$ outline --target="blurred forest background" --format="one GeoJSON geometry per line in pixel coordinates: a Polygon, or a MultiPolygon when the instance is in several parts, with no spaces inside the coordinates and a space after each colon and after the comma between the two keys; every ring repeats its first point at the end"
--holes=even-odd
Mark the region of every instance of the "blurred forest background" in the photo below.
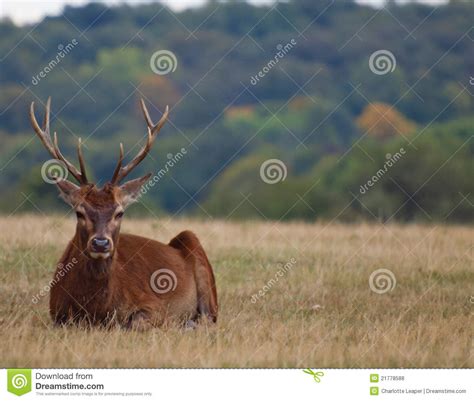
{"type": "Polygon", "coordinates": [[[83,137],[90,175],[102,183],[110,178],[118,156],[119,142],[123,142],[129,157],[139,149],[146,135],[138,99],[143,96],[155,121],[168,103],[171,109],[169,123],[163,128],[151,154],[136,173],[157,172],[184,147],[186,152],[134,208],[135,213],[183,214],[229,218],[380,220],[472,222],[474,218],[473,142],[474,122],[474,2],[456,1],[437,7],[411,3],[400,6],[391,0],[381,9],[346,1],[292,0],[275,5],[255,6],[240,2],[209,2],[203,7],[174,12],[160,4],[107,6],[96,2],[80,7],[66,7],[62,15],[46,18],[37,25],[18,26],[5,19],[0,22],[0,209],[2,213],[66,211],[54,186],[43,183],[40,166],[49,158],[29,124],[28,104],[35,99],[38,119],[42,117],[46,98],[52,95],[52,131],[57,131],[62,150],[76,163],[75,148],[78,137],[83,137]],[[287,168],[286,178],[273,186],[262,181],[259,168],[266,159],[280,159],[287,168]],[[396,58],[396,67],[387,74],[377,75],[368,67],[371,54],[382,49],[389,50],[396,58]],[[176,70],[163,76],[150,69],[150,58],[158,50],[170,50],[177,58],[176,70]],[[360,190],[402,147],[405,154],[367,191],[360,190]],[[75,40],[78,44],[37,83],[34,79],[67,44],[75,40]],[[297,42],[257,83],[251,79],[273,60],[279,49],[292,41],[297,42]]]}

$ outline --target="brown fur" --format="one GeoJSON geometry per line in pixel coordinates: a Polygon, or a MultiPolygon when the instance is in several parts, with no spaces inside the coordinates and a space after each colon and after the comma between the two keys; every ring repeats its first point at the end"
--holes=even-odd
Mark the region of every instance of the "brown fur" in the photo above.
{"type": "Polygon", "coordinates": [[[77,146],[80,171],[63,156],[59,148],[56,133],[53,140],[50,134],[50,116],[51,98],[47,99],[43,128],[37,123],[33,101],[30,107],[30,120],[37,135],[52,157],[62,162],[70,173],[80,184],[80,187],[66,180],[56,182],[62,198],[74,208],[78,219],[75,233],[61,259],[52,282],[50,302],[50,313],[55,323],[86,322],[93,324],[106,324],[116,321],[129,327],[141,329],[159,325],[171,318],[181,320],[195,319],[199,316],[206,316],[214,323],[217,319],[217,296],[214,275],[207,257],[197,237],[189,231],[182,232],[167,245],[147,238],[120,233],[121,220],[126,207],[138,199],[142,185],[149,180],[151,174],[119,184],[148,154],[159,131],[167,119],[169,111],[167,106],[158,123],[154,124],[142,98],[141,106],[148,129],[147,142],[127,165],[123,166],[124,150],[121,143],[119,159],[110,182],[100,189],[88,182],[82,151],[80,138],[77,146]]]}
{"type": "MultiPolygon", "coordinates": [[[[53,320],[58,323],[77,322],[87,322],[91,324],[106,324],[116,321],[125,326],[140,329],[160,325],[170,319],[193,320],[200,316],[206,316],[214,323],[217,319],[217,295],[213,271],[204,250],[196,236],[190,231],[182,232],[167,245],[151,239],[129,234],[118,234],[119,226],[109,234],[114,240],[114,252],[112,257],[105,259],[93,259],[89,257],[86,247],[87,239],[93,232],[78,222],[76,233],[63,254],[55,274],[54,285],[51,290],[50,311],[53,320]],[[152,289],[151,280],[153,273],[161,269],[173,272],[177,287],[164,293],[157,293],[152,289]]],[[[92,187],[80,189],[75,199],[78,206],[99,214],[110,214],[120,202],[120,195],[117,190],[106,186],[103,190],[92,187]]]]}

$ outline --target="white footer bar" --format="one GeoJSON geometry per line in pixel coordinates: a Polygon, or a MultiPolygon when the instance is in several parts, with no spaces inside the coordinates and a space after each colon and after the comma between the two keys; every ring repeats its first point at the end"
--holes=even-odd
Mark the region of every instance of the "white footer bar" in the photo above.
{"type": "Polygon", "coordinates": [[[0,369],[0,400],[32,399],[53,400],[115,400],[127,398],[138,401],[143,400],[180,400],[203,399],[207,401],[268,399],[273,400],[458,400],[474,400],[474,373],[472,369],[327,369],[313,368],[305,370],[299,369],[0,369]]]}

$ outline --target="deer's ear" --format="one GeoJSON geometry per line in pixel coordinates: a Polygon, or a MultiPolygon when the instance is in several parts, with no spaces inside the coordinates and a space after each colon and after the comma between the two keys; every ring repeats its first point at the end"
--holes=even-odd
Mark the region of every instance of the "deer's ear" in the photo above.
{"type": "Polygon", "coordinates": [[[125,208],[131,204],[138,200],[142,186],[148,181],[152,174],[150,173],[142,177],[127,182],[119,187],[121,195],[122,206],[125,208]]]}
{"type": "Polygon", "coordinates": [[[79,193],[80,191],[80,187],[69,181],[65,180],[61,180],[56,182],[60,195],[66,203],[74,207],[77,202],[79,193]]]}

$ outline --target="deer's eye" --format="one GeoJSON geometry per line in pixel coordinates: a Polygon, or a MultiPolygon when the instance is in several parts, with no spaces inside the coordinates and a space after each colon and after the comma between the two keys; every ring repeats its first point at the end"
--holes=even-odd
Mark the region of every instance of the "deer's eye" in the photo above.
{"type": "Polygon", "coordinates": [[[85,217],[83,213],[76,211],[76,217],[79,219],[85,219],[85,217]]]}
{"type": "Polygon", "coordinates": [[[118,212],[115,216],[116,219],[119,219],[123,217],[124,213],[125,212],[118,212]]]}

